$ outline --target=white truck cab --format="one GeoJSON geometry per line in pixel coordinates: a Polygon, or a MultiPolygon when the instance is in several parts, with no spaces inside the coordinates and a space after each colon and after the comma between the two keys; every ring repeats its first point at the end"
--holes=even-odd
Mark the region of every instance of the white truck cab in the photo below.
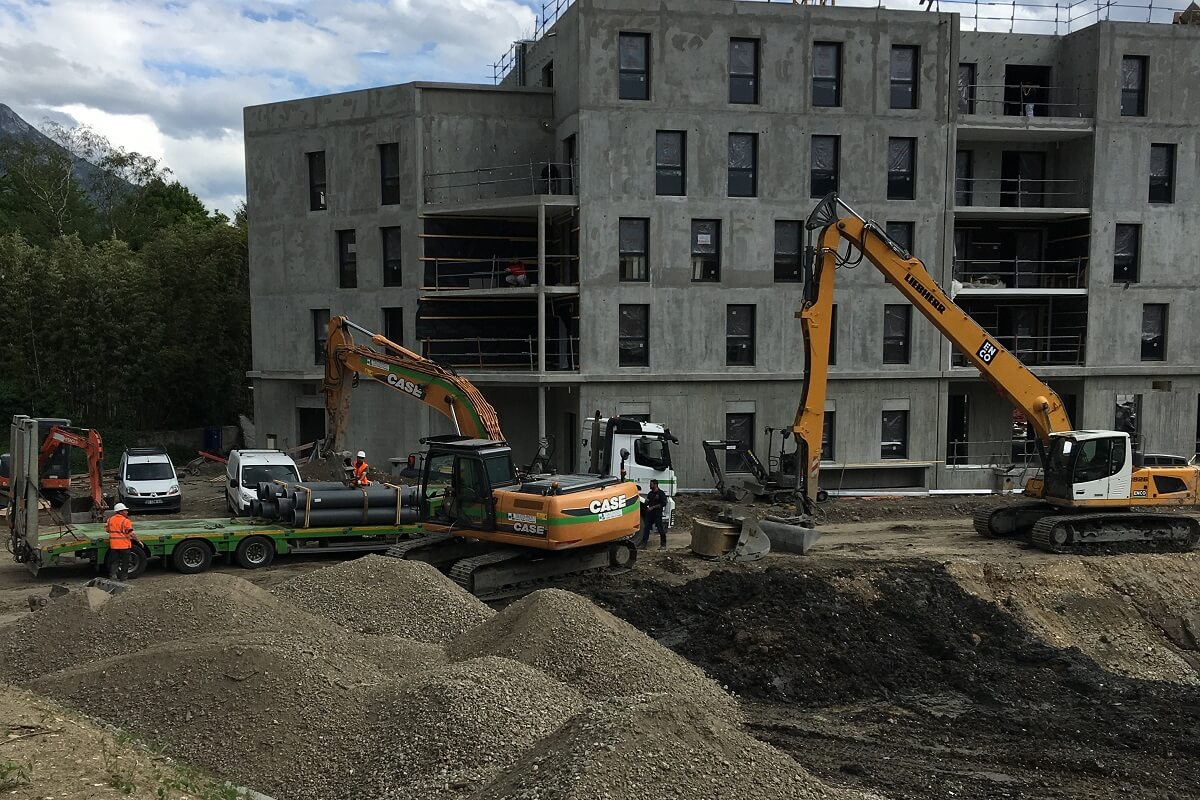
{"type": "Polygon", "coordinates": [[[232,450],[229,455],[227,463],[226,488],[227,501],[230,511],[237,515],[246,513],[250,502],[258,497],[257,490],[259,483],[280,480],[291,483],[300,482],[301,478],[296,464],[290,456],[278,450],[232,450]]]}
{"type": "Polygon", "coordinates": [[[1129,500],[1131,496],[1132,451],[1128,434],[1123,432],[1085,430],[1051,434],[1050,451],[1045,476],[1045,496],[1080,502],[1094,500],[1129,500]]]}
{"type": "Polygon", "coordinates": [[[673,498],[677,489],[675,472],[672,467],[670,445],[679,441],[664,425],[631,417],[602,417],[597,415],[586,420],[583,430],[581,471],[592,474],[601,474],[624,478],[636,484],[643,501],[650,488],[649,483],[652,478],[658,480],[660,489],[666,493],[668,499],[664,512],[664,522],[670,528],[675,504],[673,498]]]}

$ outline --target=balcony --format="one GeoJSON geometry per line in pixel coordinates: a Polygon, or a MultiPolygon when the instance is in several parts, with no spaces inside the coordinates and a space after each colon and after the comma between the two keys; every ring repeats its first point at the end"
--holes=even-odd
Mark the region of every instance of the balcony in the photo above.
{"type": "MultiPolygon", "coordinates": [[[[425,259],[425,277],[422,291],[491,294],[494,290],[512,294],[537,294],[540,277],[536,254],[525,253],[507,257],[473,258],[444,258],[434,257],[425,259]]],[[[546,255],[545,260],[546,270],[544,291],[549,294],[578,292],[578,255],[546,255]]]]}
{"type": "MultiPolygon", "coordinates": [[[[999,298],[962,298],[959,304],[975,321],[1027,366],[1077,366],[1085,364],[1087,298],[1067,296],[1010,300],[999,298]]],[[[971,366],[962,354],[956,351],[952,355],[951,366],[957,368],[971,366]]]]}
{"type": "Polygon", "coordinates": [[[1020,291],[1085,289],[1087,257],[1070,259],[1048,260],[955,260],[953,278],[961,284],[960,293],[980,293],[997,290],[1011,290],[1020,291]]]}
{"type": "MultiPolygon", "coordinates": [[[[522,338],[484,338],[422,339],[422,355],[444,365],[460,370],[495,370],[538,371],[538,357],[535,336],[522,338]]],[[[548,338],[546,371],[577,371],[579,363],[579,337],[574,337],[548,338]]]]}
{"type": "Polygon", "coordinates": [[[579,299],[577,295],[540,297],[510,293],[517,290],[496,290],[487,296],[425,295],[418,301],[416,331],[423,355],[454,369],[513,372],[548,372],[577,371],[579,367],[579,299]],[[544,345],[544,369],[540,356],[544,345]]]}
{"type": "Polygon", "coordinates": [[[1021,222],[967,221],[956,223],[954,234],[954,259],[952,276],[956,295],[970,296],[993,295],[1086,294],[1090,235],[1088,219],[1084,218],[1040,223],[1021,222]]]}
{"type": "Polygon", "coordinates": [[[956,214],[970,218],[990,214],[994,214],[1031,219],[1036,218],[1051,218],[1064,215],[1089,213],[1090,187],[1087,182],[1071,178],[1051,179],[1017,176],[1008,177],[955,177],[955,198],[956,214]]]}
{"type": "Polygon", "coordinates": [[[532,161],[525,163],[448,172],[426,173],[424,177],[424,202],[428,205],[443,205],[469,203],[507,198],[527,198],[541,195],[572,199],[577,193],[577,166],[574,162],[532,161]]]}

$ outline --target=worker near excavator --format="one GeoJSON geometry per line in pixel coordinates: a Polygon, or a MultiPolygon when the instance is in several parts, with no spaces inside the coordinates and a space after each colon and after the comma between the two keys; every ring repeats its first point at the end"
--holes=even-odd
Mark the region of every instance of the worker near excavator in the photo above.
{"type": "Polygon", "coordinates": [[[118,502],[114,507],[114,512],[106,522],[105,529],[108,536],[108,545],[110,552],[108,557],[109,575],[111,579],[121,581],[127,580],[134,567],[133,543],[138,541],[131,522],[127,505],[118,502]]]}
{"type": "Polygon", "coordinates": [[[652,479],[650,483],[650,489],[642,506],[643,512],[641,520],[641,528],[635,544],[638,548],[643,548],[648,545],[650,529],[654,527],[658,530],[660,537],[660,549],[666,549],[666,529],[663,514],[666,504],[667,498],[664,492],[660,489],[658,480],[652,479]]]}
{"type": "Polygon", "coordinates": [[[353,472],[351,482],[352,488],[364,488],[370,485],[370,480],[368,475],[369,465],[366,459],[366,453],[360,449],[357,453],[355,461],[353,465],[353,472]]]}

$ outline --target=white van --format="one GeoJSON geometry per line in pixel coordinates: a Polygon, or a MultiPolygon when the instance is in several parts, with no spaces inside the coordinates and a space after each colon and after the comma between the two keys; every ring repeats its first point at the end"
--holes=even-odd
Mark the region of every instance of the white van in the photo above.
{"type": "Polygon", "coordinates": [[[235,516],[246,513],[251,500],[257,499],[258,483],[279,480],[289,482],[300,482],[301,478],[295,462],[289,455],[277,450],[232,450],[228,456],[226,483],[227,506],[235,516]]]}
{"type": "Polygon", "coordinates": [[[131,510],[158,510],[172,512],[181,512],[181,494],[176,473],[170,458],[163,447],[127,448],[121,456],[117,478],[117,499],[131,510]]]}

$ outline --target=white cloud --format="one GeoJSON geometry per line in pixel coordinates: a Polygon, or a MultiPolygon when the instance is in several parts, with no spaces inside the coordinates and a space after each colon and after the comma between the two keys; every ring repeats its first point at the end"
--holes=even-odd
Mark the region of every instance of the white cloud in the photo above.
{"type": "Polygon", "coordinates": [[[533,11],[516,0],[246,0],[242,3],[201,0],[0,0],[0,99],[32,123],[67,117],[90,125],[118,145],[160,158],[208,204],[228,212],[244,194],[241,124],[243,106],[360,87],[421,79],[475,81],[486,72],[484,63],[500,55],[512,41],[533,28],[533,11]]]}

